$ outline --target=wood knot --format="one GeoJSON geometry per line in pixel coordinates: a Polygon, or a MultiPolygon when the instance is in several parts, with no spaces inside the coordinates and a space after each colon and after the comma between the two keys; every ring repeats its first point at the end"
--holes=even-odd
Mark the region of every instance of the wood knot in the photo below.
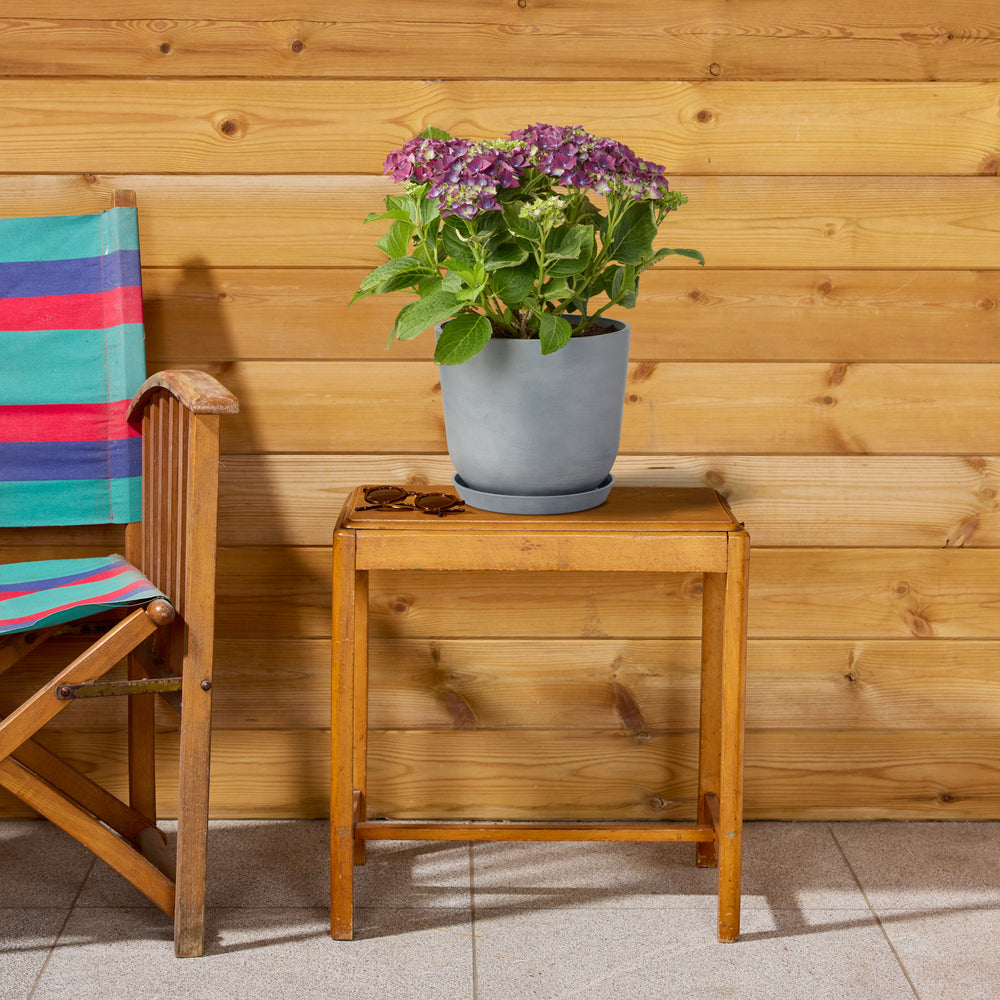
{"type": "Polygon", "coordinates": [[[713,469],[709,469],[704,474],[704,480],[706,484],[714,488],[718,488],[725,484],[726,480],[725,475],[720,471],[713,469]]]}
{"type": "Polygon", "coordinates": [[[305,46],[302,40],[297,39],[292,42],[290,47],[293,53],[297,54],[302,52],[305,46]]]}
{"type": "Polygon", "coordinates": [[[825,279],[817,285],[817,291],[820,296],[823,297],[830,295],[833,290],[833,283],[829,279],[825,279]]]}
{"type": "Polygon", "coordinates": [[[1000,171],[1000,159],[995,155],[987,158],[979,167],[978,174],[984,176],[996,176],[1000,171]]]}
{"type": "Polygon", "coordinates": [[[219,133],[227,139],[237,139],[242,137],[246,134],[247,128],[247,121],[242,115],[236,114],[228,114],[219,123],[217,127],[219,133]]]}
{"type": "Polygon", "coordinates": [[[163,41],[159,47],[159,51],[163,54],[169,54],[171,51],[171,46],[169,42],[163,41]]]}
{"type": "Polygon", "coordinates": [[[647,381],[657,369],[657,362],[648,361],[644,361],[637,364],[633,370],[630,377],[630,381],[640,383],[647,381]]]}
{"type": "Polygon", "coordinates": [[[714,77],[718,77],[722,75],[723,70],[720,64],[714,62],[709,65],[708,70],[709,74],[714,77]]]}
{"type": "Polygon", "coordinates": [[[996,300],[988,297],[978,300],[975,307],[978,309],[987,312],[997,310],[998,304],[996,300]]]}
{"type": "Polygon", "coordinates": [[[842,384],[845,379],[849,369],[849,364],[845,363],[832,364],[827,372],[827,384],[832,387],[842,384]]]}
{"type": "Polygon", "coordinates": [[[711,124],[715,119],[715,114],[709,109],[701,109],[694,116],[697,121],[703,124],[711,124]]]}
{"type": "Polygon", "coordinates": [[[395,614],[403,615],[409,612],[411,608],[412,604],[411,600],[402,596],[398,596],[389,601],[389,610],[395,614]]]}
{"type": "Polygon", "coordinates": [[[963,547],[973,536],[980,527],[980,521],[978,515],[971,515],[966,518],[950,533],[945,542],[945,547],[963,547]]]}

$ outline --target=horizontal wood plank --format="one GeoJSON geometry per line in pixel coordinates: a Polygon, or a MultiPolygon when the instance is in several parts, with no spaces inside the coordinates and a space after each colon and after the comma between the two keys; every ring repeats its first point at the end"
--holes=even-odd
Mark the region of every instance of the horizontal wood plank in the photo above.
{"type": "MultiPolygon", "coordinates": [[[[624,454],[674,453],[819,454],[989,454],[996,442],[995,428],[1000,422],[997,366],[968,364],[673,363],[669,362],[631,362],[627,381],[620,451],[624,454]]],[[[346,452],[444,452],[446,445],[437,368],[430,362],[246,362],[208,367],[242,401],[241,414],[225,422],[222,434],[223,450],[229,453],[346,452]]]]}
{"type": "MultiPolygon", "coordinates": [[[[996,581],[1000,572],[1000,552],[992,549],[808,549],[755,549],[751,556],[749,632],[753,638],[834,639],[921,638],[992,639],[1000,635],[1000,606],[996,599],[996,581]]],[[[700,634],[701,581],[698,575],[616,574],[610,582],[603,574],[378,572],[371,579],[371,626],[374,637],[420,638],[475,637],[520,638],[692,638],[700,634]]],[[[330,638],[330,552],[325,548],[244,548],[220,550],[217,605],[219,635],[243,634],[251,637],[330,638]]]]}
{"type": "MultiPolygon", "coordinates": [[[[979,269],[996,261],[1000,238],[1000,187],[992,177],[924,177],[907,181],[896,178],[722,176],[673,176],[673,187],[689,195],[689,203],[670,217],[657,239],[657,246],[695,247],[704,252],[709,268],[822,268],[979,269]]],[[[394,187],[387,178],[331,175],[240,176],[219,174],[201,177],[137,174],[92,174],[86,162],[60,160],[61,175],[0,175],[0,215],[11,216],[81,212],[106,208],[116,186],[136,189],[145,266],[373,267],[384,259],[374,245],[382,230],[362,222],[394,187]]],[[[694,271],[696,263],[674,256],[658,267],[694,271]]]]}
{"type": "MultiPolygon", "coordinates": [[[[402,639],[385,637],[373,641],[369,652],[371,730],[437,729],[620,730],[639,738],[652,731],[681,731],[692,728],[698,709],[700,643],[695,639],[535,639],[529,644],[507,639],[402,639]]],[[[754,729],[877,730],[938,729],[984,731],[1000,730],[1000,676],[995,669],[1000,640],[752,640],[748,647],[747,725],[754,729]]],[[[244,639],[233,635],[217,642],[213,730],[328,730],[330,721],[330,647],[327,639],[244,639]]],[[[83,645],[61,641],[37,652],[5,676],[3,706],[17,704],[83,645]]],[[[48,731],[113,729],[124,724],[125,705],[121,699],[91,699],[51,723],[48,731]]],[[[162,704],[156,722],[161,733],[177,730],[178,718],[162,704]]]]}
{"type": "MultiPolygon", "coordinates": [[[[624,735],[539,734],[528,740],[525,734],[432,733],[380,733],[373,739],[370,778],[373,811],[405,816],[446,817],[489,812],[489,818],[601,818],[683,819],[692,817],[696,741],[692,735],[637,743],[624,735]]],[[[922,729],[890,733],[774,731],[748,731],[745,812],[747,819],[1000,819],[1000,735],[922,729]]],[[[318,818],[328,815],[329,736],[319,731],[268,732],[220,731],[213,741],[212,815],[217,818],[318,818]]],[[[67,744],[67,734],[54,734],[49,741],[55,751],[70,749],[75,764],[120,793],[125,791],[121,763],[124,733],[90,734],[83,743],[67,744]]],[[[164,738],[159,810],[165,819],[176,815],[176,776],[170,765],[176,741],[164,738]]],[[[0,790],[0,818],[29,815],[25,807],[0,790]]]]}
{"type": "Polygon", "coordinates": [[[302,0],[290,20],[287,8],[261,2],[181,0],[170,5],[170,18],[164,18],[162,4],[144,0],[130,7],[127,21],[109,0],[87,6],[85,21],[73,0],[35,0],[27,17],[22,3],[6,0],[0,6],[0,54],[9,72],[25,75],[233,76],[456,77],[514,78],[523,76],[563,78],[574,71],[551,52],[572,49],[575,65],[604,64],[609,49],[628,54],[610,73],[633,79],[997,79],[999,27],[995,9],[985,0],[951,0],[945,12],[931,0],[888,0],[875,8],[858,0],[838,0],[837,5],[819,10],[808,0],[706,0],[695,7],[680,0],[664,0],[653,7],[641,0],[621,0],[611,20],[601,4],[554,0],[520,6],[506,0],[454,0],[420,8],[405,0],[383,0],[376,6],[355,0],[338,3],[333,20],[329,2],[302,0]],[[23,37],[29,29],[41,44],[26,45],[23,37]]]}
{"type": "MultiPolygon", "coordinates": [[[[550,81],[518,81],[501,88],[487,81],[325,81],[243,80],[186,81],[134,80],[81,80],[70,77],[54,80],[6,80],[2,97],[5,119],[4,170],[31,173],[51,170],[51,137],[57,135],[61,162],[84,164],[91,173],[275,174],[285,172],[294,148],[296,173],[381,174],[386,155],[431,124],[468,137],[495,137],[540,120],[573,124],[626,143],[642,157],[665,165],[669,173],[721,175],[994,175],[998,168],[997,83],[655,82],[642,85],[605,79],[553,90],[550,81]]],[[[36,37],[25,52],[37,51],[42,41],[36,37]]]]}
{"type": "MultiPolygon", "coordinates": [[[[754,546],[1000,547],[1000,458],[946,456],[861,456],[621,455],[612,470],[619,485],[713,487],[726,497],[738,518],[750,526],[754,546]]],[[[449,482],[454,468],[446,455],[355,454],[227,455],[222,458],[220,497],[220,542],[226,546],[329,545],[332,522],[350,490],[358,484],[399,483],[420,487],[449,482]]]]}
{"type": "MultiPolygon", "coordinates": [[[[1000,271],[792,270],[769,271],[713,269],[700,273],[657,268],[643,275],[638,305],[621,314],[632,326],[630,353],[636,359],[745,361],[1000,361],[1000,339],[996,335],[996,311],[1000,303],[1000,271]]],[[[374,296],[347,305],[366,272],[361,269],[297,268],[147,268],[143,274],[148,363],[151,368],[186,367],[244,359],[428,359],[432,353],[429,336],[385,346],[395,315],[408,299],[405,295],[374,296]]]]}

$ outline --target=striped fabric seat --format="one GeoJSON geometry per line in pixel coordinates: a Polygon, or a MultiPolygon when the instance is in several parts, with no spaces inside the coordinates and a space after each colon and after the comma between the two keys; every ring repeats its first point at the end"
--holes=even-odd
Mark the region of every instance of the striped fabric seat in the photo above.
{"type": "Polygon", "coordinates": [[[136,604],[144,604],[162,596],[143,575],[118,554],[106,557],[39,561],[0,566],[0,635],[69,622],[104,610],[136,604]]]}
{"type": "MultiPolygon", "coordinates": [[[[141,517],[141,437],[126,419],[127,407],[145,377],[137,213],[135,208],[119,207],[93,215],[0,219],[0,526],[69,525],[140,521],[141,517]]],[[[148,602],[161,594],[119,555],[107,558],[28,563],[0,567],[0,634],[78,619],[110,607],[148,602]]]]}

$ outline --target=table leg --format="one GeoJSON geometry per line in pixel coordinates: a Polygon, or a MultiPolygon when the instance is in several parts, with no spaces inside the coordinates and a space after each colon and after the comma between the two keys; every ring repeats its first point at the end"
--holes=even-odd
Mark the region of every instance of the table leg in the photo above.
{"type": "Polygon", "coordinates": [[[338,529],[334,536],[333,551],[333,631],[331,681],[331,787],[330,818],[331,856],[331,936],[337,939],[350,940],[353,936],[354,765],[353,761],[355,652],[355,534],[338,529]]]}
{"type": "MultiPolygon", "coordinates": [[[[357,806],[354,812],[354,823],[366,820],[368,716],[368,588],[369,572],[359,570],[355,575],[354,631],[353,754],[353,788],[357,801],[357,806]]],[[[353,847],[353,863],[362,866],[365,862],[365,840],[355,836],[353,847]]]]}
{"type": "Polygon", "coordinates": [[[719,915],[718,934],[720,942],[738,940],[740,928],[740,886],[741,880],[745,689],[746,623],[748,588],[749,541],[745,532],[731,532],[729,536],[728,572],[726,578],[724,613],[722,623],[722,683],[719,811],[720,815],[719,858],[719,915]]]}
{"type": "MultiPolygon", "coordinates": [[[[702,650],[700,699],[700,727],[698,781],[698,824],[708,825],[714,821],[709,802],[710,797],[718,801],[720,786],[723,652],[722,638],[725,601],[726,573],[704,573],[703,577],[702,650]]],[[[697,844],[697,863],[699,867],[715,867],[719,863],[715,838],[697,844]]]]}

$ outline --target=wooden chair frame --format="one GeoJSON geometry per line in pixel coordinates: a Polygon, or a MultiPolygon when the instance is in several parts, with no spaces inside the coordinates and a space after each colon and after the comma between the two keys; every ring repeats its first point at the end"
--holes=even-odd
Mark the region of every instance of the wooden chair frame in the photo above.
{"type": "MultiPolygon", "coordinates": [[[[156,600],[131,612],[0,722],[0,783],[38,812],[60,826],[126,878],[174,920],[175,955],[182,958],[203,953],[214,627],[220,415],[239,412],[237,399],[210,376],[196,371],[173,371],[156,374],[145,382],[130,405],[129,420],[141,424],[143,439],[143,521],[125,527],[125,557],[171,600],[156,600]],[[129,802],[125,803],[33,739],[42,727],[77,698],[106,694],[128,694],[129,802]],[[159,693],[181,714],[176,854],[166,851],[166,839],[156,826],[154,700],[159,693]],[[129,680],[96,683],[125,657],[128,661],[129,680]]],[[[58,625],[0,639],[0,674],[61,629],[58,625]]],[[[128,204],[129,192],[116,192],[115,204],[128,204]]]]}

